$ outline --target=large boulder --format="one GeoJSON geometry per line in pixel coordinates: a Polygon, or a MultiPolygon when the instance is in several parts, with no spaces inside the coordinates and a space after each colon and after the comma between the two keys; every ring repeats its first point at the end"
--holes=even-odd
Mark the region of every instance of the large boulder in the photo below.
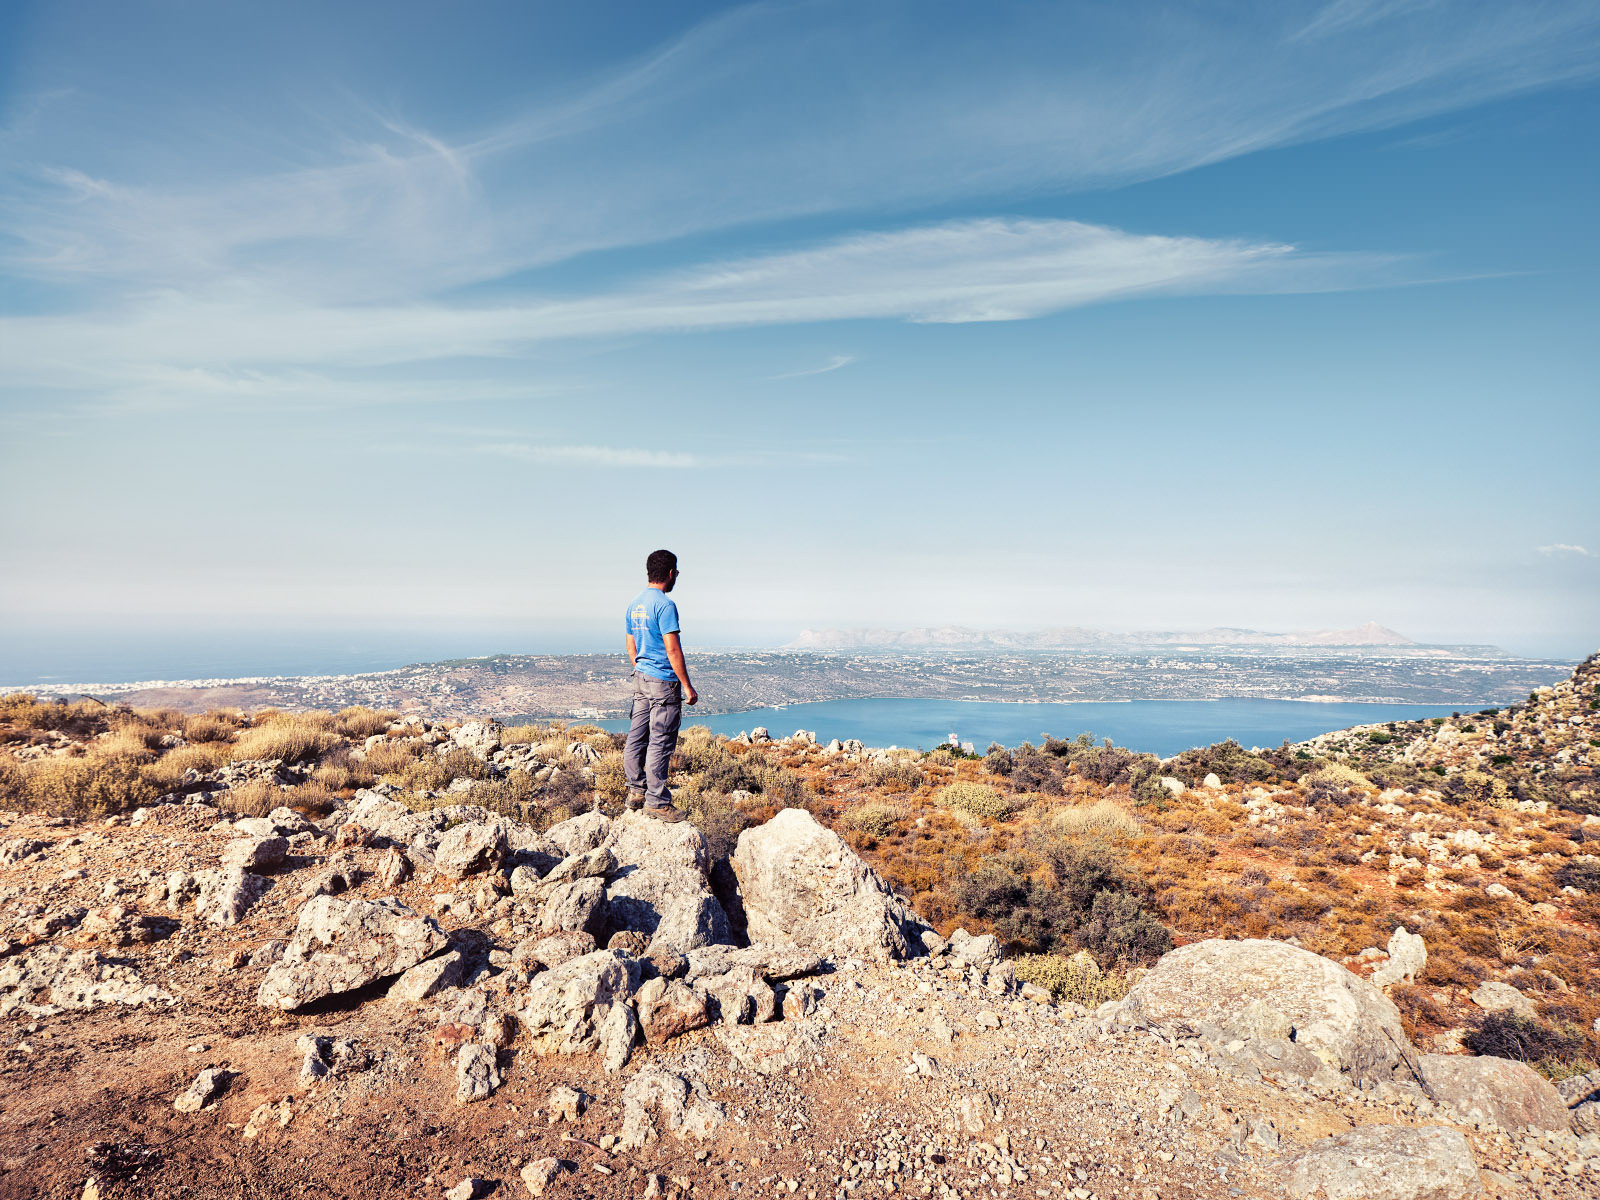
{"type": "Polygon", "coordinates": [[[764,824],[741,832],[733,858],[751,941],[789,942],[824,956],[895,960],[921,951],[920,923],[890,891],[876,872],[858,857],[838,835],[822,826],[804,809],[789,807],[764,824]]]}
{"type": "Polygon", "coordinates": [[[529,1035],[536,1054],[588,1052],[605,1049],[608,1069],[620,1069],[637,1031],[636,1017],[625,1003],[638,984],[637,965],[610,950],[600,950],[568,961],[535,977],[516,1016],[529,1035]]]}
{"type": "Polygon", "coordinates": [[[1506,1130],[1519,1133],[1531,1130],[1566,1130],[1571,1120],[1565,1100],[1550,1082],[1522,1062],[1489,1056],[1477,1057],[1429,1054],[1419,1058],[1424,1085],[1437,1101],[1448,1103],[1468,1122],[1490,1121],[1506,1130]]]}
{"type": "Polygon", "coordinates": [[[459,880],[471,874],[489,869],[502,862],[507,852],[507,840],[503,828],[495,824],[464,823],[451,828],[441,836],[434,851],[436,870],[453,879],[459,880]]]}
{"type": "Polygon", "coordinates": [[[668,946],[680,952],[730,940],[729,920],[709,885],[710,856],[703,834],[686,822],[666,823],[638,812],[630,812],[611,823],[604,845],[616,862],[615,874],[606,888],[608,930],[613,931],[637,931],[650,937],[650,950],[668,946]]]}
{"type": "Polygon", "coordinates": [[[1370,980],[1374,985],[1381,988],[1402,983],[1411,984],[1426,966],[1427,956],[1425,942],[1420,935],[1409,933],[1402,925],[1394,930],[1387,945],[1388,959],[1374,971],[1370,980]]]}
{"type": "Polygon", "coordinates": [[[1171,950],[1133,986],[1122,1006],[1125,1015],[1148,1024],[1205,1022],[1242,1037],[1251,1036],[1238,1028],[1253,1002],[1264,1001],[1290,1021],[1293,1040],[1354,1081],[1418,1080],[1417,1055],[1403,1031],[1398,1010],[1381,991],[1340,965],[1301,948],[1269,940],[1228,941],[1213,938],[1171,950]]]}
{"type": "Polygon", "coordinates": [[[295,933],[279,962],[270,968],[257,994],[257,1004],[291,1010],[331,995],[354,990],[380,979],[400,974],[446,948],[447,938],[434,919],[419,915],[393,897],[374,902],[361,900],[342,901],[329,896],[318,896],[303,906],[295,933]]]}
{"type": "Polygon", "coordinates": [[[1466,1137],[1460,1131],[1443,1126],[1368,1125],[1317,1141],[1282,1163],[1284,1188],[1289,1197],[1328,1200],[1470,1200],[1483,1196],[1477,1165],[1466,1137]]]}

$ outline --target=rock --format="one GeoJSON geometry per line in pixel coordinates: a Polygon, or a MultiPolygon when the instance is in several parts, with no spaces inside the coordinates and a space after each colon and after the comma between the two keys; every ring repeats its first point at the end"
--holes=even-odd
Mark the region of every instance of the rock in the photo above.
{"type": "Polygon", "coordinates": [[[498,825],[462,824],[446,831],[440,839],[434,851],[434,865],[440,873],[457,880],[495,866],[506,857],[508,846],[504,831],[498,825]]]}
{"type": "Polygon", "coordinates": [[[688,983],[709,976],[719,975],[738,967],[751,967],[769,982],[777,983],[816,973],[823,968],[823,960],[816,954],[789,944],[758,943],[743,947],[712,945],[691,950],[687,956],[688,967],[684,977],[688,983]]]}
{"type": "Polygon", "coordinates": [[[725,1024],[732,1025],[752,1023],[759,1024],[772,1020],[777,1011],[777,1000],[774,990],[763,978],[759,971],[749,966],[736,966],[719,975],[704,977],[699,981],[697,990],[703,989],[712,1002],[716,1013],[725,1024]]]}
{"type": "Polygon", "coordinates": [[[1399,983],[1412,984],[1425,967],[1427,959],[1425,943],[1422,936],[1408,933],[1401,925],[1395,929],[1388,943],[1388,961],[1378,967],[1370,978],[1370,982],[1377,987],[1387,987],[1399,983]]]}
{"type": "Polygon", "coordinates": [[[443,989],[459,985],[462,979],[463,957],[459,951],[452,952],[425,960],[405,971],[389,988],[386,998],[406,1002],[418,1002],[443,989]]]}
{"type": "Polygon", "coordinates": [[[248,869],[276,867],[283,862],[288,850],[288,842],[281,836],[270,836],[259,838],[240,838],[231,843],[222,854],[221,863],[224,869],[231,868],[248,869]]]}
{"type": "Polygon", "coordinates": [[[1498,900],[1513,900],[1517,897],[1511,890],[1502,883],[1495,882],[1488,885],[1484,890],[1485,895],[1498,900]]]}
{"type": "Polygon", "coordinates": [[[597,1022],[596,1035],[604,1069],[609,1073],[619,1072],[626,1064],[639,1037],[639,1023],[633,1008],[625,1003],[618,1002],[610,1005],[603,1018],[597,1022]]]}
{"type": "Polygon", "coordinates": [[[709,1100],[698,1086],[692,1086],[685,1077],[652,1066],[640,1071],[623,1091],[624,1112],[622,1130],[618,1145],[625,1150],[639,1149],[669,1131],[681,1140],[691,1136],[702,1139],[709,1138],[726,1117],[722,1106],[709,1100]]]}
{"type": "MultiPolygon", "coordinates": [[[[243,817],[233,823],[233,828],[238,834],[255,839],[263,839],[277,836],[281,831],[275,822],[269,817],[243,817]]],[[[279,811],[293,811],[280,809],[279,811]]]]}
{"type": "Polygon", "coordinates": [[[412,875],[412,865],[409,859],[402,851],[392,847],[383,853],[377,871],[377,879],[383,888],[397,888],[412,875]]]}
{"type": "Polygon", "coordinates": [[[186,1091],[179,1095],[174,1102],[174,1109],[181,1113],[196,1113],[211,1104],[226,1090],[234,1072],[224,1068],[209,1068],[199,1072],[186,1091]]]}
{"type": "Polygon", "coordinates": [[[1223,787],[1221,779],[1214,771],[1206,775],[1202,782],[1202,787],[1207,789],[1218,790],[1223,787]]]}
{"type": "Polygon", "coordinates": [[[666,980],[658,976],[645,986],[660,985],[646,998],[645,988],[641,988],[637,1003],[638,1018],[645,1040],[652,1045],[658,1045],[682,1033],[709,1025],[712,1018],[707,996],[675,980],[666,980]]]}
{"type": "Polygon", "coordinates": [[[503,727],[499,721],[493,719],[486,721],[470,720],[449,731],[448,738],[453,745],[466,749],[484,757],[501,748],[503,727]]]}
{"type": "Polygon", "coordinates": [[[1171,796],[1180,796],[1188,789],[1182,780],[1168,776],[1161,776],[1158,781],[1162,788],[1171,796]]]}
{"type": "Polygon", "coordinates": [[[740,886],[751,941],[791,942],[823,956],[897,960],[921,950],[920,926],[878,876],[835,833],[822,827],[805,809],[787,808],[761,826],[742,832],[731,862],[740,886]]]}
{"type": "Polygon", "coordinates": [[[236,865],[219,872],[201,872],[197,879],[199,890],[194,906],[195,916],[218,928],[231,927],[238,924],[267,887],[265,880],[236,865]]]}
{"type": "Polygon", "coordinates": [[[573,932],[596,928],[600,923],[600,909],[605,900],[605,887],[602,880],[595,878],[582,878],[557,886],[550,894],[543,907],[540,917],[540,928],[548,932],[573,932]]]}
{"type": "Polygon", "coordinates": [[[1600,1068],[1582,1075],[1570,1077],[1555,1084],[1556,1089],[1569,1109],[1588,1101],[1600,1099],[1600,1068]]]}
{"type": "Polygon", "coordinates": [[[954,958],[967,965],[987,969],[1000,963],[1004,956],[998,939],[992,934],[977,936],[970,935],[963,928],[957,928],[952,934],[947,947],[948,953],[954,958]]]}
{"type": "Polygon", "coordinates": [[[718,1039],[740,1065],[762,1075],[780,1074],[812,1060],[821,1053],[821,1044],[811,1023],[782,1023],[742,1026],[718,1025],[714,1030],[718,1039]]]}
{"type": "Polygon", "coordinates": [[[317,833],[317,827],[303,815],[288,807],[281,806],[268,813],[268,819],[279,833],[289,837],[301,833],[317,833]]]}
{"type": "Polygon", "coordinates": [[[617,862],[617,874],[606,887],[608,929],[634,930],[651,936],[651,947],[668,946],[685,953],[701,946],[729,941],[730,932],[727,916],[710,887],[710,855],[703,835],[688,822],[668,823],[631,811],[612,823],[606,844],[617,862]]]}
{"type": "Polygon", "coordinates": [[[356,864],[347,863],[327,867],[315,873],[301,888],[301,896],[306,899],[321,895],[340,895],[358,886],[366,876],[366,872],[356,864]]]}
{"type": "Polygon", "coordinates": [[[524,864],[515,867],[511,873],[509,882],[513,895],[520,898],[529,898],[542,897],[541,878],[537,870],[524,864]]]}
{"type": "Polygon", "coordinates": [[[631,993],[634,983],[627,963],[613,952],[600,950],[566,962],[534,978],[517,1016],[531,1037],[536,1054],[590,1052],[600,1047],[599,1029],[613,1004],[622,1003],[631,993]]]}
{"type": "Polygon", "coordinates": [[[626,953],[638,958],[646,958],[649,952],[650,938],[641,932],[630,930],[621,930],[611,935],[606,944],[607,949],[626,953]]]}
{"type": "Polygon", "coordinates": [[[285,1128],[293,1118],[294,1111],[290,1100],[286,1098],[275,1104],[268,1102],[261,1104],[252,1112],[240,1134],[244,1140],[255,1140],[268,1131],[275,1125],[279,1128],[285,1128]]]}
{"type": "Polygon", "coordinates": [[[612,822],[603,813],[592,811],[561,822],[547,830],[544,835],[545,840],[557,847],[563,856],[569,857],[598,847],[605,842],[611,831],[612,822]]]}
{"type": "Polygon", "coordinates": [[[472,1103],[488,1098],[501,1082],[494,1048],[477,1042],[471,1042],[461,1047],[456,1060],[457,1087],[456,1100],[460,1103],[472,1103]]]}
{"type": "Polygon", "coordinates": [[[295,1048],[302,1058],[298,1081],[301,1088],[309,1088],[323,1080],[344,1074],[362,1071],[371,1065],[372,1057],[351,1039],[311,1034],[305,1034],[296,1039],[295,1048]]]}
{"type": "Polygon", "coordinates": [[[1398,1011],[1382,992],[1339,965],[1299,947],[1266,940],[1227,941],[1214,939],[1183,946],[1166,954],[1132,987],[1121,1009],[1126,1018],[1151,1025],[1206,1022],[1225,1030],[1232,1029],[1253,1001],[1266,1001],[1293,1024],[1293,1040],[1357,1082],[1417,1078],[1416,1054],[1403,1032],[1398,1011]]]}
{"type": "Polygon", "coordinates": [[[1501,981],[1485,981],[1469,996],[1473,1003],[1487,1011],[1506,1012],[1531,1020],[1537,1018],[1537,1009],[1533,1001],[1516,988],[1501,981]]]}
{"type": "Polygon", "coordinates": [[[565,1085],[559,1085],[551,1091],[547,1103],[547,1108],[554,1121],[577,1122],[589,1098],[582,1091],[565,1085]]]}
{"type": "Polygon", "coordinates": [[[512,956],[513,962],[519,965],[536,964],[545,968],[554,968],[574,959],[592,953],[596,949],[594,938],[585,931],[572,931],[546,934],[536,934],[522,941],[513,949],[512,956]]]}
{"type": "Polygon", "coordinates": [[[345,901],[321,895],[302,907],[295,935],[285,949],[282,961],[270,968],[256,998],[259,1005],[291,1010],[327,996],[351,991],[377,980],[405,971],[445,948],[448,939],[435,921],[421,916],[394,898],[374,902],[359,900],[345,901]]]}
{"type": "Polygon", "coordinates": [[[617,870],[618,864],[612,851],[604,846],[568,856],[553,867],[540,881],[539,890],[547,892],[560,884],[591,878],[603,879],[617,870]]]}
{"type": "Polygon", "coordinates": [[[479,1196],[483,1181],[473,1177],[466,1177],[461,1180],[453,1187],[447,1190],[445,1194],[446,1200],[474,1200],[479,1196]]]}
{"type": "Polygon", "coordinates": [[[19,1013],[36,1017],[53,1015],[65,1010],[85,1011],[102,1004],[116,1003],[130,1005],[173,1000],[170,995],[152,986],[145,986],[134,970],[92,949],[71,950],[58,944],[43,944],[0,961],[0,1019],[19,1013]]]}
{"type": "Polygon", "coordinates": [[[17,865],[46,849],[46,845],[43,841],[27,838],[13,838],[0,842],[0,867],[8,867],[17,865]]]}
{"type": "Polygon", "coordinates": [[[1449,1104],[1468,1122],[1490,1121],[1504,1130],[1521,1133],[1530,1130],[1567,1130],[1570,1120],[1565,1101],[1553,1085],[1524,1063],[1490,1056],[1426,1055],[1420,1057],[1423,1084],[1436,1101],[1449,1104]]]}
{"type": "Polygon", "coordinates": [[[544,1157],[528,1163],[521,1168],[520,1176],[530,1195],[539,1198],[561,1172],[568,1169],[562,1161],[552,1157],[544,1157]]]}
{"type": "Polygon", "coordinates": [[[1338,1135],[1321,1139],[1282,1163],[1282,1175],[1288,1196],[1338,1200],[1470,1200],[1483,1195],[1473,1154],[1465,1136],[1457,1130],[1440,1126],[1366,1125],[1338,1135]]]}
{"type": "Polygon", "coordinates": [[[1293,1024],[1287,1016],[1267,1001],[1258,999],[1250,1001],[1227,1027],[1227,1031],[1240,1038],[1250,1041],[1291,1040],[1294,1030],[1293,1024]]]}

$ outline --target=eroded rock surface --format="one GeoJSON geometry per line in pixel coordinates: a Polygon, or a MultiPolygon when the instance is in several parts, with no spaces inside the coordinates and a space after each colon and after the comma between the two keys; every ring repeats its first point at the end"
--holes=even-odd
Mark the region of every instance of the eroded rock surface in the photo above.
{"type": "Polygon", "coordinates": [[[257,994],[257,1004],[285,1009],[298,1008],[329,995],[351,991],[388,976],[399,974],[444,949],[448,939],[435,921],[419,915],[397,900],[345,901],[320,895],[303,906],[294,936],[284,952],[282,961],[271,967],[257,994]]]}

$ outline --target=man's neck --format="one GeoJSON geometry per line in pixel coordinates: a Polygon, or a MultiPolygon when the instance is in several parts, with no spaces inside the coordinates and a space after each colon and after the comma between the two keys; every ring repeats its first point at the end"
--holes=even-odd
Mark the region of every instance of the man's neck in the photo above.
{"type": "Polygon", "coordinates": [[[663,582],[649,582],[648,586],[664,592],[667,585],[663,582]]]}

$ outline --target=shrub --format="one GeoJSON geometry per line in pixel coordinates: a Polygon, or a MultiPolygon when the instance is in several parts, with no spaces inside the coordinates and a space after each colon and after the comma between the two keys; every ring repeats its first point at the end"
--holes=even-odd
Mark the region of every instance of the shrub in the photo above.
{"type": "Polygon", "coordinates": [[[715,861],[729,858],[735,849],[739,833],[756,823],[724,795],[682,788],[675,796],[675,803],[684,811],[686,819],[698,829],[705,838],[711,858],[715,861]]]}
{"type": "Polygon", "coordinates": [[[862,781],[871,789],[893,794],[914,791],[924,783],[924,773],[916,763],[905,759],[892,759],[885,761],[876,761],[868,764],[861,774],[862,781]]]}
{"type": "Polygon", "coordinates": [[[1103,799],[1092,805],[1081,805],[1061,810],[1054,814],[1051,824],[1056,832],[1067,837],[1133,837],[1141,831],[1138,821],[1112,800],[1103,799]]]}
{"type": "Polygon", "coordinates": [[[960,781],[944,786],[935,796],[936,803],[946,807],[962,810],[975,816],[996,820],[1003,820],[1015,810],[1016,805],[1014,799],[986,785],[960,781]]]}
{"type": "Polygon", "coordinates": [[[252,760],[281,760],[288,764],[315,758],[339,743],[339,736],[327,729],[327,714],[306,714],[301,716],[275,715],[267,722],[241,732],[233,745],[232,757],[235,761],[252,760]]]}
{"type": "Polygon", "coordinates": [[[604,755],[595,767],[594,787],[604,803],[620,804],[625,801],[627,793],[626,773],[623,755],[620,751],[613,751],[604,755]]]}
{"type": "Polygon", "coordinates": [[[316,769],[312,778],[321,786],[335,792],[341,792],[369,786],[375,782],[380,774],[370,755],[364,758],[357,759],[348,747],[338,747],[325,756],[316,769]]]}
{"type": "Polygon", "coordinates": [[[218,714],[209,713],[204,715],[191,717],[184,722],[183,735],[190,743],[211,743],[226,742],[231,738],[236,726],[218,714]]]}
{"type": "Polygon", "coordinates": [[[990,774],[1001,776],[1009,776],[1014,769],[1015,763],[1009,751],[998,743],[993,743],[988,748],[984,757],[982,766],[984,771],[990,774]]]}
{"type": "Polygon", "coordinates": [[[29,764],[21,773],[23,784],[20,798],[31,807],[59,815],[109,815],[152,803],[161,793],[156,784],[146,778],[143,770],[149,755],[120,752],[116,753],[94,753],[81,757],[52,757],[29,764]]]}
{"type": "Polygon", "coordinates": [[[1367,777],[1354,769],[1336,762],[1326,761],[1317,766],[1314,770],[1300,777],[1300,782],[1308,788],[1323,784],[1336,789],[1360,788],[1369,788],[1373,785],[1367,777]]]}
{"type": "Polygon", "coordinates": [[[363,740],[367,737],[386,731],[388,725],[398,719],[400,714],[392,710],[379,710],[363,706],[351,706],[339,711],[334,718],[336,732],[344,737],[353,740],[363,740]]]}
{"type": "Polygon", "coordinates": [[[1462,1039],[1463,1045],[1477,1055],[1509,1058],[1528,1063],[1537,1063],[1543,1060],[1558,1060],[1576,1057],[1584,1049],[1584,1039],[1580,1034],[1560,1029],[1538,1020],[1503,1012],[1492,1012],[1484,1015],[1462,1039]]]}
{"type": "Polygon", "coordinates": [[[1282,777],[1294,779],[1299,771],[1299,757],[1291,753],[1287,743],[1277,750],[1258,753],[1246,750],[1233,738],[1219,743],[1182,752],[1165,764],[1166,771],[1192,787],[1198,787],[1208,773],[1215,773],[1223,782],[1247,783],[1264,782],[1282,777]]]}
{"type": "Polygon", "coordinates": [[[1459,801],[1479,803],[1506,810],[1514,809],[1516,802],[1505,782],[1497,777],[1469,768],[1451,780],[1446,789],[1452,798],[1459,801]]]}
{"type": "Polygon", "coordinates": [[[208,774],[229,760],[229,748],[225,745],[209,742],[176,748],[163,755],[160,759],[144,768],[145,777],[164,792],[175,791],[181,786],[185,772],[192,769],[208,774]]]}
{"type": "Polygon", "coordinates": [[[870,802],[851,807],[842,818],[842,822],[847,828],[873,837],[881,838],[890,835],[905,818],[905,811],[896,806],[877,802],[870,802]]]}
{"type": "Polygon", "coordinates": [[[421,743],[388,740],[374,746],[366,752],[363,761],[374,775],[383,776],[403,772],[409,765],[425,753],[426,749],[421,743]]]}
{"type": "Polygon", "coordinates": [[[255,779],[231,788],[215,796],[214,802],[222,812],[242,816],[263,816],[282,804],[285,790],[268,779],[255,779]]]}
{"type": "Polygon", "coordinates": [[[1079,952],[1069,957],[1055,954],[1025,955],[1013,960],[1018,978],[1049,990],[1056,999],[1082,1005],[1092,1009],[1109,1000],[1120,999],[1126,992],[1126,984],[1116,976],[1103,973],[1093,958],[1087,952],[1079,952]]]}
{"type": "Polygon", "coordinates": [[[1600,858],[1586,855],[1572,860],[1564,864],[1554,872],[1554,880],[1558,887],[1574,887],[1589,893],[1600,893],[1600,858]]]}
{"type": "Polygon", "coordinates": [[[1101,891],[1094,898],[1089,921],[1076,932],[1075,939],[1079,945],[1105,959],[1131,964],[1149,963],[1173,948],[1172,934],[1162,923],[1146,911],[1138,898],[1125,892],[1101,891]]]}

